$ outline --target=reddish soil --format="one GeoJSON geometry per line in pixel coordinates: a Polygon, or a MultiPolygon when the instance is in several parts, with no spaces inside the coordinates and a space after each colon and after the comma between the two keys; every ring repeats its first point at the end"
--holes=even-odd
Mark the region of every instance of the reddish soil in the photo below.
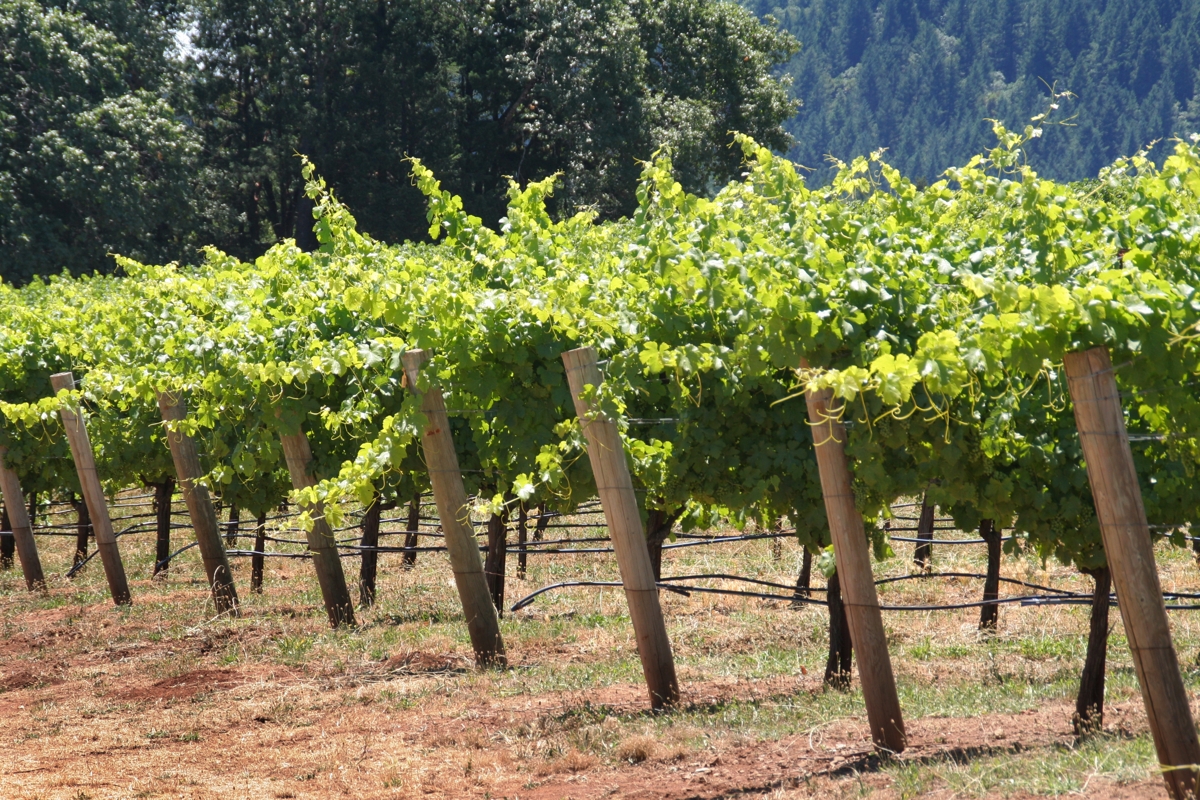
{"type": "MultiPolygon", "coordinates": [[[[719,798],[780,796],[821,797],[840,794],[835,788],[840,780],[853,779],[874,790],[871,797],[893,798],[889,780],[878,773],[884,761],[876,754],[863,725],[842,721],[804,735],[731,748],[685,762],[648,761],[620,769],[552,778],[535,787],[506,786],[502,796],[523,800],[622,798],[633,800],[713,800],[719,798]]],[[[1070,707],[1064,704],[1013,715],[990,714],[972,718],[922,718],[907,723],[910,747],[893,762],[969,761],[981,757],[1071,743],[1072,734],[1068,720],[1070,707]]],[[[1104,783],[1083,795],[1129,800],[1164,797],[1163,785],[1155,780],[1120,786],[1104,783]]],[[[1132,703],[1109,709],[1109,716],[1120,720],[1121,729],[1135,734],[1146,729],[1144,713],[1132,703]]],[[[1030,795],[1018,794],[1006,796],[1020,799],[1030,795]]]]}
{"type": "Polygon", "coordinates": [[[197,694],[225,689],[242,684],[245,680],[238,672],[231,670],[200,669],[192,672],[158,681],[148,686],[139,686],[120,693],[121,699],[131,701],[175,701],[191,699],[197,694]]]}
{"type": "MultiPolygon", "coordinates": [[[[614,768],[576,750],[550,759],[521,759],[507,746],[513,732],[583,711],[645,708],[644,688],[633,684],[504,701],[490,696],[435,695],[412,709],[394,712],[374,704],[346,706],[354,687],[402,689],[406,681],[437,680],[461,674],[467,667],[459,657],[413,650],[393,656],[375,668],[317,681],[299,671],[201,668],[156,681],[127,671],[100,686],[22,671],[6,672],[0,724],[8,755],[2,768],[7,797],[212,797],[251,796],[281,798],[362,797],[485,797],[527,800],[617,798],[670,800],[763,797],[829,797],[866,790],[872,797],[897,798],[860,720],[845,719],[772,742],[725,742],[698,752],[671,748],[651,740],[634,745],[629,758],[614,768]],[[84,712],[55,713],[69,697],[88,698],[84,712]],[[56,735],[47,738],[38,727],[48,724],[56,735]]],[[[1062,703],[1015,715],[990,714],[972,718],[921,718],[908,721],[910,747],[896,759],[901,763],[952,759],[960,761],[1070,743],[1069,706],[1062,703]]],[[[802,677],[759,682],[719,681],[685,685],[686,701],[697,705],[802,695],[819,690],[817,679],[802,677]]],[[[1127,785],[1093,784],[1084,796],[1136,799],[1164,797],[1161,783],[1148,781],[1127,785]]],[[[1132,735],[1146,729],[1139,703],[1127,702],[1109,708],[1110,726],[1132,735]]]]}

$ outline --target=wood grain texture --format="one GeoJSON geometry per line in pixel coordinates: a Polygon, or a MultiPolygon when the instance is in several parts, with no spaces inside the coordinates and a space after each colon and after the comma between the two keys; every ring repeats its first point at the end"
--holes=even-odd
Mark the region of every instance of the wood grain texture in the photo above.
{"type": "Polygon", "coordinates": [[[9,516],[16,549],[27,587],[30,591],[46,592],[46,585],[44,575],[32,530],[24,495],[16,472],[8,468],[4,460],[8,449],[0,446],[0,487],[9,516]]]}
{"type": "MultiPolygon", "coordinates": [[[[167,430],[167,438],[178,481],[190,518],[217,613],[238,614],[238,598],[225,548],[220,535],[219,523],[208,489],[197,482],[204,474],[194,440],[183,432],[167,430]]],[[[162,418],[169,423],[186,419],[187,409],[184,399],[167,393],[158,393],[157,400],[162,418]]]]}
{"type": "MultiPolygon", "coordinates": [[[[84,500],[89,512],[98,549],[114,603],[118,605],[132,605],[132,599],[102,487],[96,469],[93,451],[82,414],[77,407],[68,406],[61,409],[60,413],[79,479],[84,500]]],[[[74,389],[75,385],[73,373],[66,372],[51,375],[51,385],[55,392],[74,389]]]]}
{"type": "Polygon", "coordinates": [[[485,579],[478,541],[470,523],[468,503],[442,393],[438,386],[422,393],[417,389],[421,366],[429,357],[424,350],[411,350],[402,356],[407,387],[420,397],[427,422],[422,437],[422,447],[452,569],[478,667],[507,666],[507,660],[496,611],[485,579]]]}
{"type": "Polygon", "coordinates": [[[1128,438],[1115,377],[1107,348],[1100,347],[1065,355],[1064,366],[1108,564],[1138,676],[1152,734],[1168,790],[1177,800],[1189,796],[1196,786],[1196,774],[1191,768],[1171,769],[1200,763],[1200,748],[1170,631],[1145,511],[1128,438]]]}
{"type": "Polygon", "coordinates": [[[878,748],[895,753],[905,750],[907,741],[873,576],[863,520],[854,502],[851,473],[845,450],[846,435],[829,389],[817,392],[806,392],[807,409],[814,440],[825,506],[832,538],[838,574],[872,737],[878,748]]]}
{"type": "MultiPolygon", "coordinates": [[[[318,503],[303,510],[310,512],[313,524],[306,534],[309,549],[318,580],[329,622],[333,628],[356,625],[353,603],[348,587],[333,532],[325,518],[323,504],[318,503]]],[[[281,443],[292,484],[295,489],[309,488],[319,481],[311,474],[312,456],[307,436],[302,430],[294,434],[281,434],[281,443]]]]}
{"type": "Polygon", "coordinates": [[[564,353],[562,357],[575,406],[587,443],[588,454],[622,579],[652,707],[656,709],[676,704],[680,696],[670,643],[665,626],[649,553],[622,441],[616,424],[604,414],[593,409],[582,397],[585,385],[601,386],[602,378],[593,348],[581,348],[564,353]]]}

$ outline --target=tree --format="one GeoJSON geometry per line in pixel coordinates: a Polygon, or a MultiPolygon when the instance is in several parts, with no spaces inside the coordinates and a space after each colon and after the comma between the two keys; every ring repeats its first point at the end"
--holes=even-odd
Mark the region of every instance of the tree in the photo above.
{"type": "Polygon", "coordinates": [[[166,50],[148,53],[90,22],[83,13],[43,6],[31,0],[4,0],[0,5],[0,184],[0,277],[20,283],[37,274],[49,274],[68,267],[73,273],[113,270],[112,251],[154,261],[185,258],[195,251],[194,174],[199,151],[199,140],[176,115],[166,96],[171,90],[166,50]]]}
{"type": "Polygon", "coordinates": [[[1094,177],[1100,168],[1157,140],[1198,130],[1196,78],[1200,71],[1200,3],[1157,0],[1141,3],[1077,0],[743,0],[742,4],[761,15],[771,14],[801,41],[802,50],[786,67],[806,105],[786,126],[798,143],[791,157],[817,170],[817,182],[831,181],[834,171],[825,168],[827,153],[844,161],[887,147],[889,161],[914,178],[931,181],[947,168],[961,162],[990,145],[989,118],[1019,125],[1043,109],[1048,85],[1077,95],[1061,116],[1076,115],[1073,126],[1056,128],[1027,148],[1031,163],[1041,173],[1062,181],[1094,177]]]}
{"type": "Polygon", "coordinates": [[[794,52],[795,41],[733,5],[713,0],[626,3],[613,0],[551,0],[447,3],[358,0],[334,5],[318,0],[283,5],[262,0],[208,0],[200,6],[197,40],[196,117],[205,135],[212,170],[221,176],[220,197],[229,211],[229,232],[219,244],[244,257],[258,255],[269,243],[291,236],[311,247],[311,206],[303,195],[298,151],[310,156],[370,234],[391,241],[426,237],[424,202],[411,185],[405,157],[418,156],[466,203],[468,210],[494,223],[505,213],[509,175],[522,185],[563,171],[554,203],[559,214],[595,207],[606,218],[629,213],[634,208],[639,162],[664,145],[675,149],[689,168],[680,176],[689,189],[706,190],[739,174],[740,155],[728,147],[730,130],[740,129],[781,150],[789,145],[781,124],[794,111],[785,87],[770,71],[794,52]]]}

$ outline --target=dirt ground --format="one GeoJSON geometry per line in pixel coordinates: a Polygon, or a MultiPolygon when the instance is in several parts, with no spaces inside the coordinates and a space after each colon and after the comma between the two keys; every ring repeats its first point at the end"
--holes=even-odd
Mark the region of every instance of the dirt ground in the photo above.
{"type": "MultiPolygon", "coordinates": [[[[136,604],[121,611],[106,601],[98,563],[73,582],[61,577],[66,558],[58,541],[42,556],[56,570],[49,599],[31,597],[11,572],[0,586],[5,609],[0,646],[0,795],[13,798],[309,798],[340,797],[641,798],[1012,797],[1164,798],[1163,782],[1155,776],[1145,717],[1115,613],[1105,731],[1093,744],[1077,744],[1069,727],[1087,617],[1079,609],[1005,608],[998,636],[984,641],[972,629],[972,613],[942,612],[887,621],[911,746],[899,756],[884,759],[872,750],[859,694],[830,692],[822,687],[824,609],[740,598],[663,596],[685,696],[681,710],[652,716],[618,593],[568,592],[504,619],[511,668],[500,673],[474,670],[444,556],[422,557],[415,570],[399,570],[397,558],[382,563],[379,606],[361,614],[358,631],[327,631],[313,580],[304,561],[272,561],[264,596],[248,595],[248,563],[236,568],[244,608],[240,619],[214,618],[195,562],[181,561],[164,581],[145,578],[148,543],[124,544],[136,604]]],[[[780,557],[759,541],[709,556],[676,550],[664,571],[675,575],[704,568],[786,578],[800,552],[790,542],[780,557]]],[[[564,576],[603,577],[612,573],[604,555],[533,564],[527,581],[510,580],[512,598],[564,576]]],[[[1190,692],[1196,697],[1200,634],[1172,617],[1190,692]]],[[[977,584],[943,584],[904,590],[907,600],[970,598],[977,584]]],[[[1189,557],[1168,553],[1164,570],[1171,586],[1199,584],[1189,557]]],[[[1058,585],[1086,585],[1064,569],[1039,576],[1058,585]]],[[[1027,563],[1011,558],[1005,574],[1030,575],[1027,563]]],[[[890,568],[901,574],[910,568],[901,553],[890,568]]]]}

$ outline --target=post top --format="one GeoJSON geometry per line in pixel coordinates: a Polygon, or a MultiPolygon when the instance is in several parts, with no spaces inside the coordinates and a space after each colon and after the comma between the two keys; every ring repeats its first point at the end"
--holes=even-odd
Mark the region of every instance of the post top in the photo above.
{"type": "Polygon", "coordinates": [[[73,372],[68,371],[54,374],[50,376],[51,386],[57,391],[64,389],[70,389],[74,388],[75,382],[73,372]]]}
{"type": "Polygon", "coordinates": [[[596,351],[590,345],[565,351],[560,355],[568,372],[576,371],[589,365],[595,365],[597,362],[596,351]]]}
{"type": "Polygon", "coordinates": [[[405,379],[408,388],[415,394],[419,394],[417,390],[417,380],[419,376],[421,366],[431,358],[431,354],[427,351],[422,349],[413,349],[402,354],[401,359],[404,367],[405,379]]]}

